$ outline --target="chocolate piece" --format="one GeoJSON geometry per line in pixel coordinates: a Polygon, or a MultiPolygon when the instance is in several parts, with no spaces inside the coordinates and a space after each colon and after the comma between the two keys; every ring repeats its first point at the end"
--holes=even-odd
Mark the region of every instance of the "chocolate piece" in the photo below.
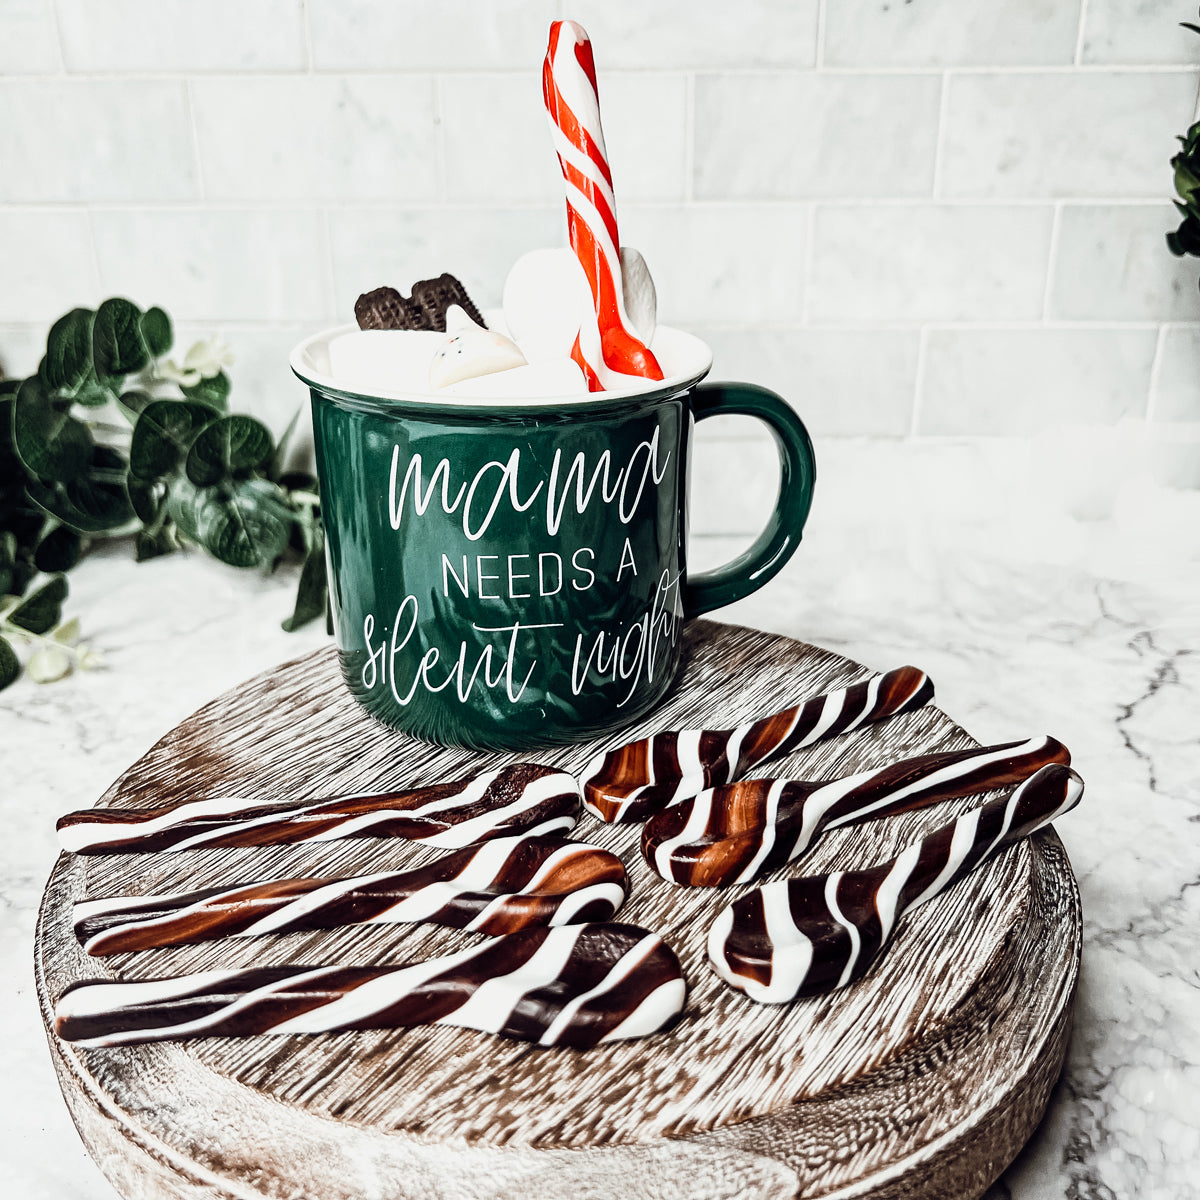
{"type": "Polygon", "coordinates": [[[343,879],[294,878],[165,895],[127,896],[79,902],[74,907],[74,931],[88,953],[96,956],[238,936],[283,933],[361,924],[428,922],[493,935],[509,934],[528,927],[561,925],[608,920],[624,901],[628,878],[620,858],[600,848],[551,836],[520,836],[498,839],[459,850],[417,869],[343,879]]]}
{"type": "Polygon", "coordinates": [[[978,749],[917,756],[877,769],[827,781],[748,780],[705,791],[655,815],[643,829],[642,852],[648,864],[666,880],[689,886],[723,886],[752,880],[792,860],[808,849],[824,830],[926,807],[939,801],[1018,783],[1050,763],[1070,763],[1069,750],[1054,738],[1043,737],[978,749]]]}
{"type": "Polygon", "coordinates": [[[642,820],[677,800],[736,779],[755,766],[828,737],[854,730],[865,724],[919,708],[933,698],[933,683],[918,668],[906,666],[818,697],[731,730],[691,730],[663,732],[596,756],[585,768],[581,778],[585,807],[594,815],[610,823],[642,820]]]}
{"type": "Polygon", "coordinates": [[[447,272],[435,278],[416,282],[412,289],[412,301],[419,305],[431,323],[429,327],[439,332],[446,332],[446,312],[450,306],[456,305],[464,310],[473,323],[483,328],[487,328],[485,320],[468,295],[464,286],[456,277],[447,272]]]}
{"type": "Polygon", "coordinates": [[[355,316],[360,329],[446,331],[446,311],[452,305],[461,306],[476,324],[486,328],[486,323],[459,280],[448,272],[433,279],[421,280],[413,285],[411,297],[405,297],[394,288],[385,286],[360,295],[355,304],[355,316]]]}
{"type": "Polygon", "coordinates": [[[349,796],[298,803],[216,797],[164,809],[89,809],[65,815],[57,824],[63,849],[83,855],[277,844],[356,837],[397,837],[420,840],[437,847],[456,848],[506,835],[563,833],[576,823],[579,807],[578,786],[571,775],[538,764],[518,763],[463,780],[404,791],[349,796]]]}
{"type": "Polygon", "coordinates": [[[517,932],[446,956],[404,966],[294,966],[206,972],[174,978],[137,982],[84,981],[65,990],[56,1007],[56,1030],[64,1040],[93,1047],[197,1037],[305,1033],[434,1024],[476,1029],[543,1046],[561,1045],[586,1048],[605,1042],[648,1035],[666,1026],[682,1009],[687,989],[677,956],[659,937],[636,926],[612,923],[590,923],[517,932]]]}
{"type": "Polygon", "coordinates": [[[385,286],[361,295],[355,303],[355,316],[360,328],[364,330],[376,329],[391,330],[433,330],[430,319],[420,304],[403,296],[394,288],[385,286]]]}
{"type": "Polygon", "coordinates": [[[982,806],[946,825],[889,861],[867,869],[769,883],[747,893],[722,910],[709,933],[708,956],[713,969],[723,980],[758,1002],[779,1003],[831,991],[862,977],[884,952],[905,912],[942,892],[1008,845],[1038,830],[1075,806],[1082,797],[1083,782],[1073,770],[1059,764],[1046,766],[1003,798],[982,806]]]}

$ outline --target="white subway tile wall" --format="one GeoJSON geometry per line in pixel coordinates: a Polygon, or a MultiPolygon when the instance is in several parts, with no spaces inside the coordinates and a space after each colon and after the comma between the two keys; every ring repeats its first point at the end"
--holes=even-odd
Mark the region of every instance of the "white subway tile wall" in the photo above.
{"type": "MultiPolygon", "coordinates": [[[[507,266],[526,249],[565,241],[560,182],[541,107],[540,68],[547,22],[562,15],[581,20],[593,35],[624,240],[643,249],[658,284],[661,318],[695,328],[715,346],[715,377],[747,377],[782,391],[820,437],[1009,435],[1131,416],[1156,423],[1200,423],[1200,261],[1172,259],[1162,238],[1175,221],[1169,159],[1196,110],[1200,38],[1178,25],[1197,18],[1194,0],[654,0],[14,0],[0,0],[0,364],[12,375],[34,369],[48,323],[64,310],[117,292],[170,309],[187,337],[218,329],[234,346],[236,398],[281,426],[305,396],[286,368],[286,348],[305,331],[348,319],[359,291],[453,269],[485,306],[498,304],[507,266]]],[[[704,434],[708,444],[767,445],[744,420],[704,434]]]]}

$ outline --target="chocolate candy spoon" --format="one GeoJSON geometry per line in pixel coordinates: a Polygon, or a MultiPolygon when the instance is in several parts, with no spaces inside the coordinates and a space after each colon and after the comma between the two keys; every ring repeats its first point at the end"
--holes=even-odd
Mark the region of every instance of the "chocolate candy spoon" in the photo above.
{"type": "Polygon", "coordinates": [[[267,845],[358,837],[396,837],[419,840],[436,847],[457,848],[509,834],[564,832],[574,826],[579,812],[579,790],[572,775],[533,763],[518,763],[465,779],[411,790],[339,797],[306,802],[275,802],[217,797],[163,809],[88,809],[64,815],[57,824],[62,848],[82,855],[267,845]]]}
{"type": "Polygon", "coordinates": [[[659,937],[635,926],[609,922],[523,930],[452,954],[405,966],[291,966],[208,972],[143,982],[87,981],[68,988],[56,1004],[56,1030],[64,1040],[93,1047],[197,1037],[308,1033],[432,1024],[476,1029],[543,1046],[563,1045],[581,1048],[654,1033],[682,1010],[687,988],[677,956],[659,937]]]}
{"type": "Polygon", "coordinates": [[[809,848],[823,831],[869,819],[911,811],[942,800],[1017,783],[1049,763],[1070,763],[1069,750],[1054,738],[1043,737],[989,747],[913,757],[884,767],[828,781],[748,780],[702,792],[660,812],[643,829],[642,850],[647,863],[666,880],[689,886],[718,886],[747,882],[788,862],[809,848]]]}
{"type": "Polygon", "coordinates": [[[494,840],[454,852],[416,869],[343,879],[293,878],[164,895],[124,896],[79,902],[74,905],[74,928],[87,953],[98,956],[228,937],[292,932],[361,924],[427,922],[494,935],[509,934],[527,927],[601,921],[611,918],[625,898],[628,877],[620,858],[600,848],[551,836],[521,836],[494,840]]]}
{"type": "Polygon", "coordinates": [[[584,804],[589,812],[607,822],[641,821],[676,800],[733,780],[767,760],[887,717],[919,708],[933,698],[933,683],[918,668],[906,666],[828,693],[731,730],[699,730],[666,731],[596,756],[581,775],[584,804]]]}
{"type": "Polygon", "coordinates": [[[708,940],[708,956],[713,969],[723,980],[758,1002],[777,1003],[831,991],[863,976],[886,949],[903,914],[937,895],[1008,845],[1038,830],[1077,805],[1083,793],[1083,781],[1070,767],[1047,765],[1003,798],[991,802],[951,822],[888,861],[866,869],[768,883],[752,890],[724,908],[714,922],[708,940]]]}

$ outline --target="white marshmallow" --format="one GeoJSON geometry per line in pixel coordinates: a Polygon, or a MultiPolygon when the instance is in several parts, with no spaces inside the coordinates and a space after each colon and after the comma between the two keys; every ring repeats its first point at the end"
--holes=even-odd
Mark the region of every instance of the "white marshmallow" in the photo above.
{"type": "Polygon", "coordinates": [[[467,379],[449,386],[444,391],[450,395],[488,399],[529,399],[578,395],[585,398],[588,393],[586,378],[580,368],[569,358],[544,360],[498,373],[467,379]]]}
{"type": "Polygon", "coordinates": [[[506,279],[503,296],[504,315],[511,335],[519,343],[529,363],[569,357],[583,317],[592,311],[592,298],[586,278],[573,252],[568,249],[537,249],[527,253],[515,262],[506,279]]]}
{"type": "Polygon", "coordinates": [[[478,326],[458,305],[450,305],[446,313],[446,338],[434,353],[428,372],[428,384],[431,389],[441,389],[464,380],[511,370],[526,365],[526,357],[511,339],[498,332],[478,326]]]}
{"type": "Polygon", "coordinates": [[[622,246],[619,252],[622,271],[623,299],[626,313],[639,337],[649,346],[654,335],[656,324],[656,289],[648,267],[642,254],[634,248],[622,246]]]}
{"type": "MultiPolygon", "coordinates": [[[[510,334],[518,342],[530,363],[569,357],[582,322],[592,319],[593,302],[586,276],[571,248],[533,250],[520,257],[511,269],[505,283],[503,299],[504,316],[510,334]]],[[[640,338],[648,344],[654,333],[656,322],[656,290],[642,254],[632,247],[621,247],[620,254],[625,310],[640,338]]]]}
{"type": "Polygon", "coordinates": [[[332,338],[329,343],[329,372],[340,387],[369,394],[376,392],[427,392],[430,358],[445,338],[440,332],[403,330],[355,330],[332,338]]]}

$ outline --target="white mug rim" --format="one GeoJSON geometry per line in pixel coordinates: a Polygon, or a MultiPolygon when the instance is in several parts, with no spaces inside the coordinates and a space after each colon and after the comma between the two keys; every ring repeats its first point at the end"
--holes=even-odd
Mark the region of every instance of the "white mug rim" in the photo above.
{"type": "Polygon", "coordinates": [[[318,366],[314,356],[315,351],[326,350],[333,338],[360,331],[354,322],[323,330],[308,336],[294,347],[288,360],[292,371],[304,383],[324,393],[370,403],[414,405],[493,413],[505,409],[561,411],[565,407],[581,407],[609,402],[654,400],[688,390],[707,376],[712,364],[712,351],[705,342],[694,334],[668,326],[658,326],[656,336],[665,333],[669,339],[696,354],[695,364],[689,371],[657,381],[647,381],[652,386],[591,393],[573,393],[557,396],[541,396],[525,399],[509,396],[486,397],[457,395],[444,392],[424,392],[372,388],[369,392],[349,386],[318,366]]]}

